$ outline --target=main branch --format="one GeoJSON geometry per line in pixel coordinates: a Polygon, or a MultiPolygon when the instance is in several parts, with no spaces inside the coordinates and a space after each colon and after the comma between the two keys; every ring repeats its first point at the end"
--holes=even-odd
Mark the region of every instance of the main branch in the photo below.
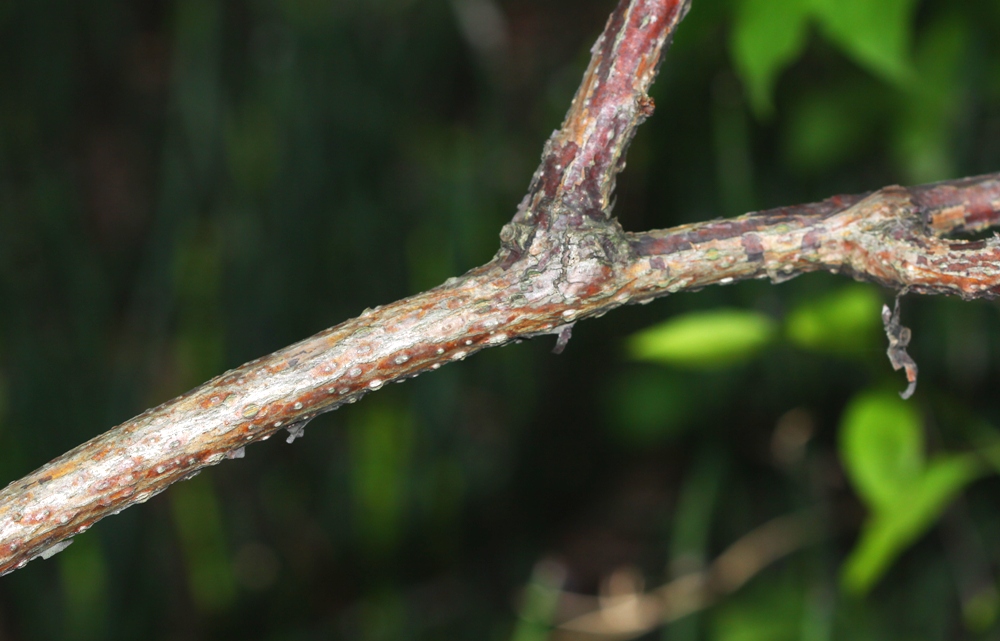
{"type": "Polygon", "coordinates": [[[635,128],[654,111],[648,93],[667,43],[689,7],[689,0],[621,0],[593,49],[591,61],[563,125],[546,143],[541,163],[513,220],[501,230],[501,248],[492,261],[436,288],[374,310],[220,376],[71,450],[0,492],[0,572],[8,572],[62,549],[68,539],[106,516],[145,500],[206,467],[242,455],[244,447],[286,429],[295,438],[309,420],[391,382],[399,382],[488,348],[539,335],[562,332],[581,319],[602,315],[615,307],[686,290],[756,277],[781,281],[809,271],[828,270],[914,292],[954,294],[968,299],[1000,294],[1000,240],[947,240],[943,235],[986,229],[1000,220],[1000,174],[913,188],[888,187],[866,195],[836,197],[814,204],[753,213],[741,217],[636,234],[625,233],[611,216],[611,196],[635,128]]]}

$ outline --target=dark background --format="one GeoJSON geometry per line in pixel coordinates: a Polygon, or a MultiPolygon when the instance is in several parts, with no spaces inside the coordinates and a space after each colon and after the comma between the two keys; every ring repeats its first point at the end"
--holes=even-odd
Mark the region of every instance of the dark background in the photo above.
{"type": "MultiPolygon", "coordinates": [[[[641,328],[690,310],[732,307],[761,311],[780,323],[793,309],[851,284],[843,278],[813,274],[779,285],[756,282],[676,296],[579,324],[565,354],[553,357],[548,339],[492,350],[318,418],[294,445],[275,439],[94,527],[62,554],[0,579],[0,639],[545,639],[544,624],[519,595],[562,567],[565,589],[594,595],[614,572],[640,574],[651,588],[701,564],[768,519],[819,504],[825,540],[773,565],[723,603],[646,638],[739,640],[1000,638],[995,585],[1000,531],[996,479],[976,481],[863,598],[842,593],[838,574],[865,514],[836,456],[837,428],[846,403],[862,390],[905,387],[886,359],[877,320],[865,340],[811,351],[780,339],[757,358],[725,369],[684,369],[629,360],[623,340],[641,328]]],[[[0,482],[12,481],[82,441],[221,372],[489,260],[528,183],[546,137],[559,125],[613,2],[609,0],[91,0],[0,1],[0,482]]],[[[896,184],[924,182],[1000,170],[1000,6],[994,0],[920,1],[911,23],[916,81],[904,88],[868,71],[812,28],[803,54],[778,80],[771,117],[750,110],[729,46],[734,14],[744,0],[695,0],[652,92],[658,111],[638,132],[614,210],[627,230],[662,227],[896,184]]],[[[907,297],[903,309],[922,376],[915,399],[931,451],[964,451],[1000,421],[998,311],[994,303],[907,297]]]]}

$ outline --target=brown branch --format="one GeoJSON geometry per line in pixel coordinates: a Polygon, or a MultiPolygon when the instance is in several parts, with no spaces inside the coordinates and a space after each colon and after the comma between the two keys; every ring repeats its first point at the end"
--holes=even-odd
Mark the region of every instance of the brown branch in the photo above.
{"type": "Polygon", "coordinates": [[[760,572],[775,562],[820,540],[821,533],[816,527],[816,513],[806,513],[778,517],[753,530],[735,542],[714,560],[706,569],[681,576],[652,590],[643,591],[639,583],[633,580],[617,593],[595,598],[569,593],[562,593],[562,601],[573,604],[577,610],[586,603],[588,611],[576,614],[560,623],[551,638],[557,641],[570,641],[574,639],[614,639],[621,641],[642,636],[657,628],[709,607],[723,597],[736,591],[760,572]]]}
{"type": "Polygon", "coordinates": [[[928,294],[937,293],[955,295],[968,299],[1000,295],[1000,242],[996,238],[974,241],[941,238],[944,232],[977,230],[996,224],[1000,215],[1000,174],[989,175],[909,188],[889,186],[867,195],[839,196],[817,203],[752,213],[734,219],[697,223],[672,229],[627,235],[637,257],[632,266],[653,296],[662,295],[662,287],[674,291],[767,276],[777,283],[806,272],[822,270],[843,273],[899,290],[928,294]]]}
{"type": "Polygon", "coordinates": [[[984,229],[1000,218],[1000,176],[988,176],[908,189],[889,187],[868,195],[838,197],[816,204],[760,212],[737,218],[627,235],[609,213],[614,182],[636,128],[653,110],[647,93],[668,40],[687,9],[690,0],[621,0],[593,49],[593,57],[564,124],[546,143],[541,164],[513,220],[501,230],[501,249],[492,261],[436,288],[375,310],[224,374],[75,448],[0,491],[0,572],[12,571],[110,514],[145,500],[205,467],[241,455],[243,447],[285,429],[298,436],[305,421],[373,391],[490,347],[553,332],[568,340],[567,326],[617,307],[688,289],[764,276],[779,281],[813,270],[837,271],[913,292],[955,294],[968,299],[1000,294],[997,239],[970,242],[941,239],[940,234],[984,229]]]}

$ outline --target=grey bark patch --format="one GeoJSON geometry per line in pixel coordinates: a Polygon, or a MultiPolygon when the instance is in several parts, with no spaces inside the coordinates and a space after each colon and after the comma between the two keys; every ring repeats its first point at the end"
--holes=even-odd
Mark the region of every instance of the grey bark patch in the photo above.
{"type": "Polygon", "coordinates": [[[70,538],[59,542],[47,548],[33,558],[48,559],[69,547],[72,543],[74,539],[70,538]]]}
{"type": "Polygon", "coordinates": [[[286,443],[291,444],[298,438],[304,437],[304,432],[306,425],[313,419],[304,419],[288,425],[285,429],[288,431],[289,435],[286,439],[286,443]]]}
{"type": "Polygon", "coordinates": [[[761,238],[757,234],[751,233],[746,233],[741,238],[741,243],[746,253],[748,262],[762,262],[764,259],[764,248],[761,238]]]}
{"type": "Polygon", "coordinates": [[[553,354],[561,354],[565,349],[572,335],[572,330],[575,323],[570,323],[570,324],[563,326],[559,331],[556,343],[552,351],[553,354]]]}

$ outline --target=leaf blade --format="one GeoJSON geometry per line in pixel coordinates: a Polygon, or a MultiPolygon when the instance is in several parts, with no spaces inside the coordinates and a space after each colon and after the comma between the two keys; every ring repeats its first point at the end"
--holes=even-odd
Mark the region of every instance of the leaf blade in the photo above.
{"type": "Polygon", "coordinates": [[[779,74],[800,56],[805,46],[808,34],[808,8],[804,0],[745,0],[738,7],[731,36],[730,47],[735,67],[748,91],[751,105],[759,119],[773,114],[773,90],[779,74]]]}
{"type": "Polygon", "coordinates": [[[628,339],[627,348],[629,354],[633,359],[699,369],[715,369],[744,362],[753,356],[771,342],[776,333],[776,323],[768,316],[752,311],[728,309],[687,313],[636,333],[628,339]]]}
{"type": "Polygon", "coordinates": [[[913,26],[913,16],[916,3],[912,0],[812,0],[813,13],[823,34],[857,63],[872,73],[898,85],[907,85],[914,79],[914,73],[910,54],[913,26]]]}
{"type": "Polygon", "coordinates": [[[876,510],[893,505],[918,480],[923,470],[924,457],[923,452],[924,445],[919,416],[910,404],[890,394],[868,392],[860,395],[851,401],[844,415],[840,430],[840,456],[852,484],[869,507],[876,510]]]}
{"type": "Polygon", "coordinates": [[[845,562],[842,574],[842,585],[848,591],[859,594],[866,593],[885,572],[893,561],[925,532],[966,485],[980,476],[982,472],[979,462],[970,456],[954,455],[936,459],[905,493],[905,499],[879,507],[863,528],[861,538],[845,562]]]}

